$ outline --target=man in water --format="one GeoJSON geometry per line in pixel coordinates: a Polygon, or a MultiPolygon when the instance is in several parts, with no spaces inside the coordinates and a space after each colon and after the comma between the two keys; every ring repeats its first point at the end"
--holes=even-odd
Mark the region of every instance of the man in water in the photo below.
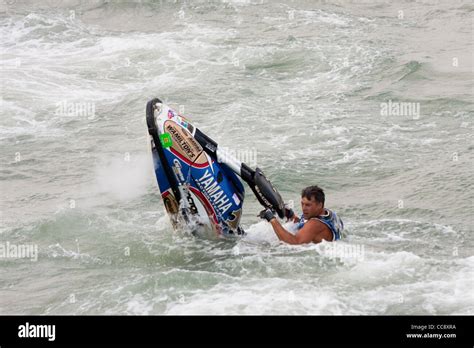
{"type": "Polygon", "coordinates": [[[275,232],[280,240],[290,244],[320,243],[322,240],[331,241],[335,241],[340,239],[343,228],[344,228],[342,220],[332,211],[324,207],[325,197],[324,191],[317,186],[310,186],[302,190],[301,198],[301,202],[303,214],[299,219],[291,208],[285,208],[285,214],[287,221],[291,219],[293,222],[298,223],[297,227],[298,231],[295,235],[287,231],[275,217],[273,212],[269,209],[263,210],[258,216],[270,222],[275,232]]]}

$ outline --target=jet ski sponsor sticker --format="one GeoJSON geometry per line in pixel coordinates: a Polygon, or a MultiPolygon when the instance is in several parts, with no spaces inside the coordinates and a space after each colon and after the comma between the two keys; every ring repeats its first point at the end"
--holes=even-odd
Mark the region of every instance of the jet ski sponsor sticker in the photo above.
{"type": "Polygon", "coordinates": [[[235,192],[232,197],[235,203],[238,205],[240,204],[240,200],[235,192]]]}
{"type": "Polygon", "coordinates": [[[194,127],[189,123],[188,122],[187,127],[188,131],[192,134],[194,130],[194,127]]]}
{"type": "Polygon", "coordinates": [[[224,192],[221,186],[219,186],[213,175],[207,169],[202,177],[196,180],[196,184],[197,183],[201,191],[205,192],[208,197],[215,207],[223,214],[224,214],[233,206],[229,199],[224,192]]]}
{"type": "Polygon", "coordinates": [[[185,179],[181,169],[182,169],[182,167],[180,163],[177,159],[174,159],[173,162],[174,166],[173,164],[174,171],[178,178],[181,183],[185,182],[185,179]]]}
{"type": "Polygon", "coordinates": [[[160,134],[160,141],[163,148],[168,148],[172,146],[172,141],[171,137],[169,133],[162,133],[164,134],[160,134]]]}
{"type": "Polygon", "coordinates": [[[232,211],[229,215],[229,217],[233,217],[231,218],[226,220],[227,224],[233,229],[237,229],[240,218],[242,213],[242,209],[237,209],[239,210],[232,211]]]}
{"type": "Polygon", "coordinates": [[[172,121],[166,121],[164,127],[165,131],[171,136],[173,147],[173,149],[177,150],[180,154],[184,156],[189,160],[193,162],[201,162],[195,160],[202,153],[202,148],[196,140],[188,132],[172,121]]]}

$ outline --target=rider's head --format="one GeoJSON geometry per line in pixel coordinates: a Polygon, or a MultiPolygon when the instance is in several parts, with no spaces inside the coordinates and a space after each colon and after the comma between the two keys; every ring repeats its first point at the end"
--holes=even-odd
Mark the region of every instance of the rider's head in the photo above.
{"type": "Polygon", "coordinates": [[[324,207],[325,197],[324,191],[318,186],[314,185],[315,186],[310,186],[302,190],[301,197],[301,202],[303,214],[304,218],[307,219],[321,215],[323,215],[324,211],[324,207]]]}

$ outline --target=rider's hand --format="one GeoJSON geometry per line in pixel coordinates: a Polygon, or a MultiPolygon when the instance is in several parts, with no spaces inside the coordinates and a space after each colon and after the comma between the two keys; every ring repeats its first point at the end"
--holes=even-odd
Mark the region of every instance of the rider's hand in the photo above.
{"type": "Polygon", "coordinates": [[[266,219],[269,223],[274,217],[275,219],[275,216],[272,210],[268,209],[265,209],[261,211],[258,216],[259,217],[263,219],[266,219]]]}
{"type": "Polygon", "coordinates": [[[285,211],[284,209],[285,216],[288,222],[290,219],[294,219],[295,215],[295,214],[292,208],[287,204],[285,204],[285,211]]]}

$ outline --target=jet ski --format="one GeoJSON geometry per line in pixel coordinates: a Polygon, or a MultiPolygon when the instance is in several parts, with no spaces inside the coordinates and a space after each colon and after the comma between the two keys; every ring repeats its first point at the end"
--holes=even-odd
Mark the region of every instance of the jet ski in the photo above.
{"type": "Polygon", "coordinates": [[[156,97],[146,104],[146,117],[155,175],[165,208],[175,229],[185,229],[196,235],[215,237],[226,236],[240,236],[245,233],[240,224],[245,194],[245,189],[240,179],[247,183],[261,204],[266,208],[273,209],[282,219],[284,215],[284,202],[277,191],[259,168],[253,169],[241,162],[219,147],[218,144],[194,126],[187,118],[179,114],[156,97]]]}

